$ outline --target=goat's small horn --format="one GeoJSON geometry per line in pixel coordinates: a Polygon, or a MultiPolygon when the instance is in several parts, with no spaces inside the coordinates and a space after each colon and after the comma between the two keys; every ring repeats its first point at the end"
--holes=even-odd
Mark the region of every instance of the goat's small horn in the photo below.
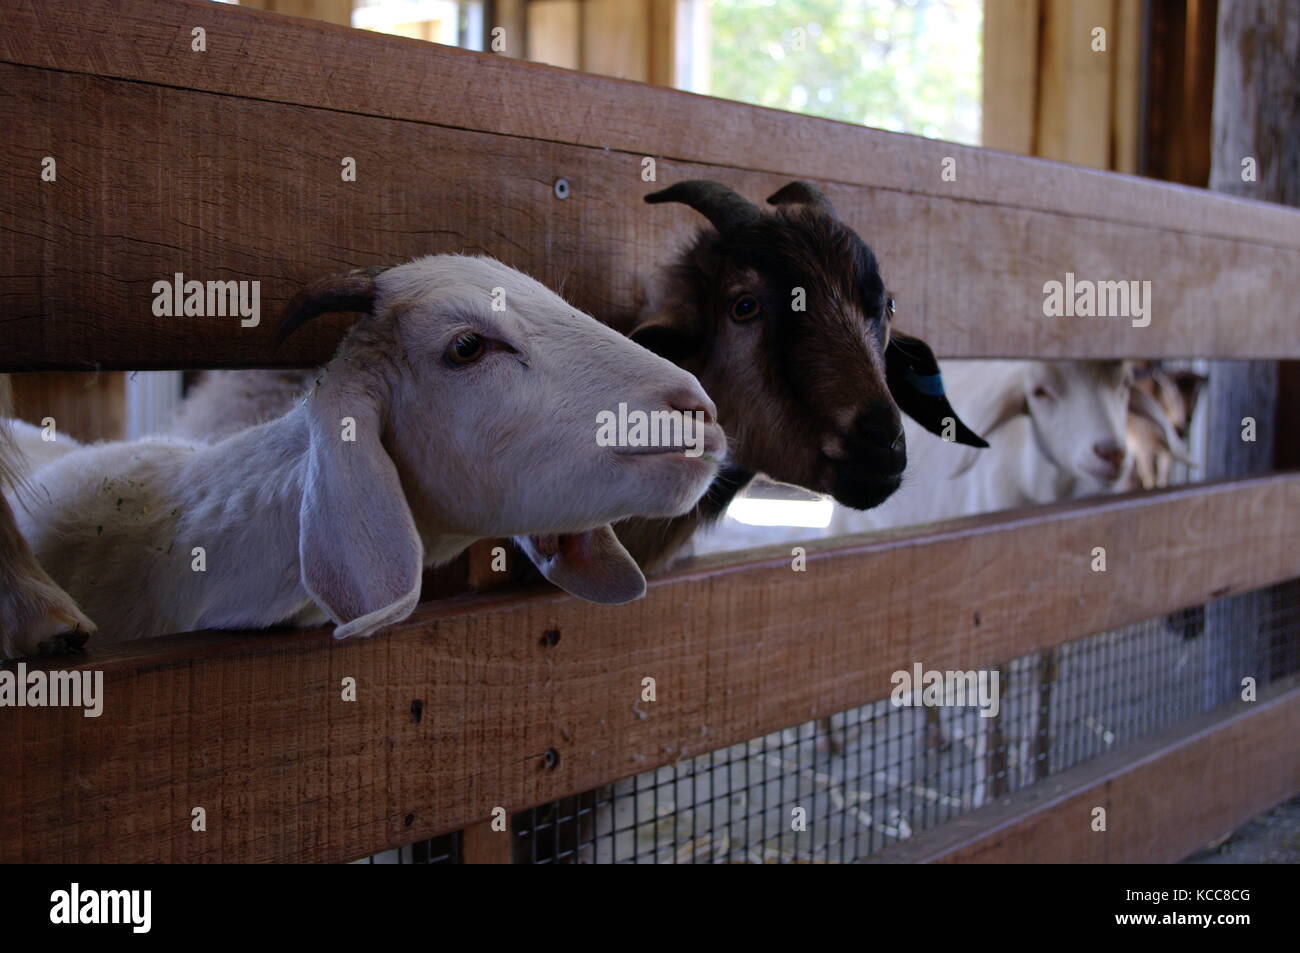
{"type": "Polygon", "coordinates": [[[322,278],[308,285],[293,298],[285,308],[275,335],[275,349],[279,348],[287,338],[303,325],[323,314],[337,312],[371,312],[377,293],[375,278],[388,268],[382,265],[356,269],[322,278]]]}
{"type": "Polygon", "coordinates": [[[766,199],[767,203],[776,206],[791,204],[800,204],[807,205],[823,212],[832,217],[838,217],[832,204],[822,191],[812,184],[803,180],[794,180],[766,199]]]}
{"type": "Polygon", "coordinates": [[[756,222],[763,216],[759,208],[723,184],[710,180],[690,180],[680,182],[660,191],[646,195],[644,199],[647,203],[654,204],[669,202],[680,202],[691,207],[705,216],[721,234],[726,235],[735,228],[756,222]]]}

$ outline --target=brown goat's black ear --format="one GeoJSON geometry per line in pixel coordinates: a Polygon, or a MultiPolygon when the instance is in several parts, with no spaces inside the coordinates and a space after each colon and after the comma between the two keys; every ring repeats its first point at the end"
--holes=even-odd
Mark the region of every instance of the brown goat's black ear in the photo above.
{"type": "Polygon", "coordinates": [[[293,298],[285,308],[275,335],[274,346],[277,350],[293,332],[311,320],[323,314],[337,312],[371,312],[377,296],[376,276],[388,269],[383,265],[356,269],[322,278],[308,285],[293,298]]]}
{"type": "Polygon", "coordinates": [[[954,428],[946,438],[971,447],[986,448],[989,444],[963,423],[946,397],[937,360],[928,345],[920,339],[893,332],[886,350],[886,371],[887,383],[895,402],[901,410],[930,432],[943,437],[949,419],[954,428]]]}
{"type": "Polygon", "coordinates": [[[678,363],[700,351],[702,344],[702,337],[697,321],[683,317],[670,311],[659,311],[645,316],[631,331],[628,336],[636,343],[671,362],[678,363]]]}

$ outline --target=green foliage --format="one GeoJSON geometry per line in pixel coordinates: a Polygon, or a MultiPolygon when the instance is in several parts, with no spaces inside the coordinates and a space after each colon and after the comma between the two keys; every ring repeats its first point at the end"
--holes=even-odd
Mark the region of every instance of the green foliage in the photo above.
{"type": "Polygon", "coordinates": [[[978,145],[980,133],[982,4],[977,0],[710,0],[710,95],[887,129],[978,145]]]}

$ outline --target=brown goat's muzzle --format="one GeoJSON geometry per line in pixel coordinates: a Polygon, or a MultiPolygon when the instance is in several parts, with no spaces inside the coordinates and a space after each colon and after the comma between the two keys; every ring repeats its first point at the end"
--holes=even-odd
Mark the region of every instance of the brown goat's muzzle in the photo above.
{"type": "Polygon", "coordinates": [[[907,460],[905,435],[898,410],[891,406],[862,413],[855,419],[849,432],[841,436],[843,456],[825,457],[826,490],[842,505],[857,509],[873,508],[883,502],[899,488],[907,460]]]}

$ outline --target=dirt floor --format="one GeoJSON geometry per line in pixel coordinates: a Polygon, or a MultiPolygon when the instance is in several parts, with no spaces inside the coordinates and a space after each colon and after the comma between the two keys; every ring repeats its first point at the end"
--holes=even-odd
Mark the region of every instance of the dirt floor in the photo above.
{"type": "Polygon", "coordinates": [[[1219,844],[1208,847],[1183,862],[1191,864],[1300,864],[1300,796],[1280,805],[1248,823],[1219,844]]]}

